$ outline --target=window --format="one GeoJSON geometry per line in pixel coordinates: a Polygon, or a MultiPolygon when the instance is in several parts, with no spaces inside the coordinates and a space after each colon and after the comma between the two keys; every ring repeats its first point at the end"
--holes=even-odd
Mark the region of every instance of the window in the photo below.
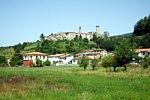
{"type": "Polygon", "coordinates": [[[145,52],[143,52],[143,55],[145,55],[145,52]]]}
{"type": "Polygon", "coordinates": [[[39,56],[36,56],[36,60],[38,57],[39,56]]]}
{"type": "Polygon", "coordinates": [[[32,56],[30,56],[31,61],[32,60],[32,56]]]}
{"type": "Polygon", "coordinates": [[[43,59],[45,59],[45,56],[43,56],[43,59]]]}
{"type": "Polygon", "coordinates": [[[26,55],[25,58],[26,60],[26,55]]]}

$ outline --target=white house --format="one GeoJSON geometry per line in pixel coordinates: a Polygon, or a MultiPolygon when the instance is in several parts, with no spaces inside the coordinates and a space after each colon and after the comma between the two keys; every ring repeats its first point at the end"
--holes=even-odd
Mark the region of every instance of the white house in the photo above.
{"type": "Polygon", "coordinates": [[[93,52],[93,53],[86,54],[86,57],[90,59],[97,59],[101,58],[101,55],[98,53],[93,52]]]}
{"type": "Polygon", "coordinates": [[[106,56],[107,56],[107,51],[104,49],[98,49],[94,50],[87,50],[83,51],[83,55],[87,56],[85,55],[89,54],[93,54],[97,53],[100,54],[100,55],[102,58],[106,56]]]}
{"type": "Polygon", "coordinates": [[[106,56],[107,56],[107,51],[104,49],[97,49],[92,51],[96,52],[94,53],[99,53],[100,54],[102,58],[106,56]]]}
{"type": "Polygon", "coordinates": [[[134,52],[138,53],[138,56],[144,58],[147,54],[150,58],[150,48],[146,48],[148,49],[138,49],[134,52]]]}
{"type": "Polygon", "coordinates": [[[42,59],[42,62],[46,61],[48,58],[48,54],[43,53],[39,52],[30,52],[32,53],[27,53],[23,55],[23,65],[26,66],[30,66],[30,64],[31,62],[36,63],[36,59],[39,58],[41,61],[42,59]]]}
{"type": "Polygon", "coordinates": [[[77,57],[71,60],[71,64],[76,65],[78,65],[78,63],[81,59],[81,57],[77,57]]]}
{"type": "Polygon", "coordinates": [[[69,64],[70,62],[73,58],[73,56],[69,54],[56,54],[54,55],[49,55],[48,59],[51,63],[52,64],[56,64],[56,66],[65,65],[69,64]]]}

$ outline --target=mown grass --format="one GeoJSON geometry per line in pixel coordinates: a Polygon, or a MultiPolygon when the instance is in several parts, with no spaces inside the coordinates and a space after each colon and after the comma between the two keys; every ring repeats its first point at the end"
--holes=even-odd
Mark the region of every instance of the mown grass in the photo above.
{"type": "Polygon", "coordinates": [[[0,100],[55,100],[149,100],[150,98],[150,73],[150,69],[134,68],[128,68],[128,72],[106,72],[106,69],[102,68],[97,69],[99,70],[92,71],[90,67],[86,70],[83,70],[83,68],[77,67],[67,67],[63,66],[57,67],[51,66],[53,67],[33,68],[19,67],[13,68],[15,67],[0,68],[0,100]]]}

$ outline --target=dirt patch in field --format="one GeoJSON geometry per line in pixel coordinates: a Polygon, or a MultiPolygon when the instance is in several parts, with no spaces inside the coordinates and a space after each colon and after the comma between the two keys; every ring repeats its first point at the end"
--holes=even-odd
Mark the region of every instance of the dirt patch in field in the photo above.
{"type": "Polygon", "coordinates": [[[6,76],[0,76],[0,84],[14,84],[27,83],[31,82],[35,80],[35,77],[29,77],[17,76],[10,75],[6,76]]]}
{"type": "Polygon", "coordinates": [[[29,90],[31,88],[31,84],[30,83],[34,81],[36,78],[32,77],[18,76],[12,75],[8,75],[6,76],[0,76],[0,95],[1,95],[14,92],[25,91],[29,90]]]}

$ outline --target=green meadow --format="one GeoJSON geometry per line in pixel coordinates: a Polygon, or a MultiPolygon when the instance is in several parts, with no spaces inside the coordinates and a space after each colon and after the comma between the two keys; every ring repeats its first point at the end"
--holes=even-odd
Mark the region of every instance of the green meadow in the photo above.
{"type": "Polygon", "coordinates": [[[60,67],[54,66],[50,66],[52,67],[31,68],[23,67],[1,67],[0,70],[0,100],[150,100],[150,68],[146,69],[144,69],[139,67],[135,68],[134,67],[128,68],[126,72],[119,71],[117,72],[113,72],[109,70],[111,69],[106,69],[101,67],[96,70],[93,71],[91,67],[89,67],[85,70],[82,70],[84,69],[79,67],[59,66],[60,67]]]}

